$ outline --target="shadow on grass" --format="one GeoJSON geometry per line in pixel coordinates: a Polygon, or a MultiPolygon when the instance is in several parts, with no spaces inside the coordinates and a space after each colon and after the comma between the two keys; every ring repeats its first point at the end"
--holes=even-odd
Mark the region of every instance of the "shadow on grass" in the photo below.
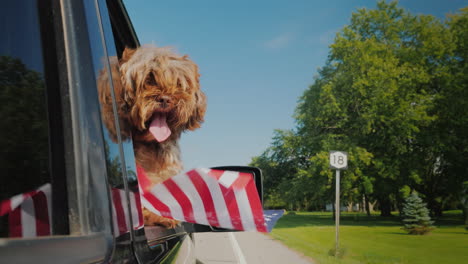
{"type": "MultiPolygon", "coordinates": [[[[317,215],[318,214],[310,215],[304,215],[299,214],[295,215],[286,215],[277,223],[276,227],[281,228],[285,228],[299,226],[334,226],[335,222],[331,214],[317,215]]],[[[344,215],[340,217],[340,225],[347,226],[397,226],[401,225],[398,217],[383,217],[373,216],[369,217],[365,216],[360,216],[358,217],[350,215],[344,215]]]]}
{"type": "Polygon", "coordinates": [[[455,214],[451,213],[453,214],[447,214],[441,217],[434,218],[433,220],[435,221],[434,225],[437,226],[446,226],[463,225],[462,216],[461,214],[455,214]]]}
{"type": "MultiPolygon", "coordinates": [[[[289,228],[309,226],[334,226],[336,222],[332,218],[332,213],[326,212],[316,212],[312,213],[300,213],[283,216],[277,223],[276,228],[289,228]]],[[[399,216],[383,217],[376,215],[367,216],[366,214],[360,213],[344,213],[340,218],[340,226],[364,226],[368,227],[379,226],[401,226],[402,224],[399,216]]],[[[463,222],[460,214],[452,214],[438,218],[435,224],[437,226],[454,226],[463,225],[463,222]]]]}
{"type": "Polygon", "coordinates": [[[407,236],[411,236],[407,233],[403,233],[395,232],[382,232],[386,234],[396,235],[407,236]]]}

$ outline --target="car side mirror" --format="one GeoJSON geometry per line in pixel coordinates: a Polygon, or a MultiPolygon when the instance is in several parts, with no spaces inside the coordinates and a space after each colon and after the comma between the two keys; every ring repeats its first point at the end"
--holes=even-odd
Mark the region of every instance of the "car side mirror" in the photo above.
{"type": "Polygon", "coordinates": [[[263,207],[263,178],[262,173],[260,169],[256,167],[246,166],[221,166],[219,167],[214,167],[211,169],[220,170],[224,170],[240,172],[247,173],[251,174],[254,179],[256,187],[262,205],[263,207]]]}
{"type": "MultiPolygon", "coordinates": [[[[263,180],[262,173],[260,169],[256,167],[244,166],[220,166],[218,167],[213,167],[210,169],[219,170],[234,171],[238,172],[247,173],[253,177],[260,200],[263,208],[263,180]]],[[[232,232],[237,230],[221,228],[205,225],[184,223],[185,229],[191,232],[232,232]]]]}

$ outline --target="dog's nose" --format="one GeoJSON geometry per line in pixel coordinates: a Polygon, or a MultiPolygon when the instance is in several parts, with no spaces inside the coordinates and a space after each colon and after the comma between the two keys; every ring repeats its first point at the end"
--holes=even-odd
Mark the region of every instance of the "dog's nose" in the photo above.
{"type": "Polygon", "coordinates": [[[161,107],[165,108],[170,104],[171,100],[171,98],[167,96],[162,96],[158,98],[157,97],[157,102],[160,103],[161,107]]]}

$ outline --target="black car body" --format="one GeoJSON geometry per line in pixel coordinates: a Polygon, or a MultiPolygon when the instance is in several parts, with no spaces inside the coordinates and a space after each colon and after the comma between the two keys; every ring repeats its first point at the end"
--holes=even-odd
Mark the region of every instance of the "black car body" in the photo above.
{"type": "MultiPolygon", "coordinates": [[[[134,201],[138,194],[138,186],[132,142],[119,140],[115,144],[102,122],[96,82],[101,71],[111,72],[109,58],[121,56],[125,47],[138,48],[139,43],[124,6],[120,0],[63,0],[59,1],[45,0],[31,1],[21,0],[4,2],[0,14],[0,24],[3,34],[0,44],[0,76],[1,174],[0,200],[29,191],[47,183],[51,183],[52,195],[50,205],[52,214],[51,235],[30,237],[8,238],[8,218],[0,217],[0,263],[146,263],[175,262],[178,258],[189,263],[195,261],[191,232],[199,231],[213,231],[213,228],[185,223],[174,229],[142,226],[138,217],[139,205],[134,201]],[[126,212],[117,223],[116,214],[117,207],[126,212]]],[[[256,180],[261,181],[260,171],[247,169],[255,174],[256,180]]],[[[115,122],[118,127],[118,119],[115,114],[115,122]]],[[[241,171],[247,168],[232,168],[241,171]]]]}

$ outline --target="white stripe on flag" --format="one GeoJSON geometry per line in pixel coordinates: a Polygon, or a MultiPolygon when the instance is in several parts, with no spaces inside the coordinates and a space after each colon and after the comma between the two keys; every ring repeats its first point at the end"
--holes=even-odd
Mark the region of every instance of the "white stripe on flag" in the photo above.
{"type": "Polygon", "coordinates": [[[129,208],[128,207],[127,198],[125,190],[119,189],[120,197],[120,202],[124,212],[123,211],[125,223],[125,229],[128,233],[129,230],[131,230],[130,223],[130,215],[128,211],[129,208]]]}
{"type": "Polygon", "coordinates": [[[114,232],[114,236],[116,237],[120,235],[119,232],[118,221],[117,217],[116,210],[114,202],[112,202],[112,219],[114,232]]]}
{"type": "Polygon", "coordinates": [[[52,224],[53,226],[52,217],[52,210],[53,212],[52,204],[51,185],[52,184],[48,183],[40,187],[39,190],[43,192],[45,195],[47,203],[48,214],[49,220],[50,232],[52,235],[52,224]]]}
{"type": "Polygon", "coordinates": [[[239,211],[241,218],[243,227],[245,231],[257,231],[252,212],[250,203],[245,189],[242,189],[238,190],[234,190],[234,192],[238,205],[239,211]]]}
{"type": "Polygon", "coordinates": [[[129,195],[130,199],[130,203],[133,210],[131,211],[131,215],[133,223],[133,228],[138,230],[140,222],[138,213],[139,212],[137,211],[142,209],[137,207],[137,206],[135,194],[136,193],[132,192],[129,195]]]}
{"type": "Polygon", "coordinates": [[[197,170],[204,180],[208,187],[210,191],[213,201],[217,215],[220,226],[230,229],[233,229],[233,227],[228,210],[226,206],[225,200],[223,195],[221,191],[221,188],[218,181],[214,178],[208,175],[207,176],[208,171],[204,169],[199,169],[201,170],[197,170]]]}
{"type": "Polygon", "coordinates": [[[209,225],[209,221],[208,221],[206,212],[204,207],[203,202],[198,192],[188,176],[184,174],[184,175],[175,176],[172,179],[184,193],[190,201],[192,206],[195,221],[200,224],[209,225]]]}
{"type": "Polygon", "coordinates": [[[37,236],[36,229],[36,225],[35,212],[34,203],[31,197],[27,197],[21,205],[21,221],[22,233],[22,237],[35,237],[37,236]]]}
{"type": "MultiPolygon", "coordinates": [[[[147,200],[146,199],[143,195],[145,193],[141,187],[140,183],[139,185],[138,183],[141,206],[144,208],[147,208],[148,210],[153,212],[154,213],[158,215],[161,215],[161,211],[160,213],[158,209],[157,211],[152,204],[147,200]]],[[[144,226],[144,219],[142,219],[142,222],[144,226]]],[[[143,218],[145,217],[143,216],[142,216],[143,218]]]]}
{"type": "Polygon", "coordinates": [[[219,179],[219,183],[221,184],[227,188],[229,188],[239,176],[239,172],[231,171],[225,171],[219,179]]]}
{"type": "Polygon", "coordinates": [[[142,206],[146,208],[150,211],[158,215],[161,215],[161,212],[154,208],[154,207],[147,199],[142,196],[140,196],[141,200],[142,206]]]}
{"type": "Polygon", "coordinates": [[[151,191],[151,193],[155,196],[163,203],[167,206],[169,207],[171,215],[175,219],[183,221],[185,220],[183,212],[181,207],[177,201],[165,186],[164,184],[157,184],[151,191]]]}
{"type": "Polygon", "coordinates": [[[10,208],[11,208],[10,210],[12,211],[17,208],[17,207],[21,205],[21,204],[24,200],[25,198],[23,194],[18,194],[20,195],[16,195],[9,200],[11,201],[10,208]]]}

